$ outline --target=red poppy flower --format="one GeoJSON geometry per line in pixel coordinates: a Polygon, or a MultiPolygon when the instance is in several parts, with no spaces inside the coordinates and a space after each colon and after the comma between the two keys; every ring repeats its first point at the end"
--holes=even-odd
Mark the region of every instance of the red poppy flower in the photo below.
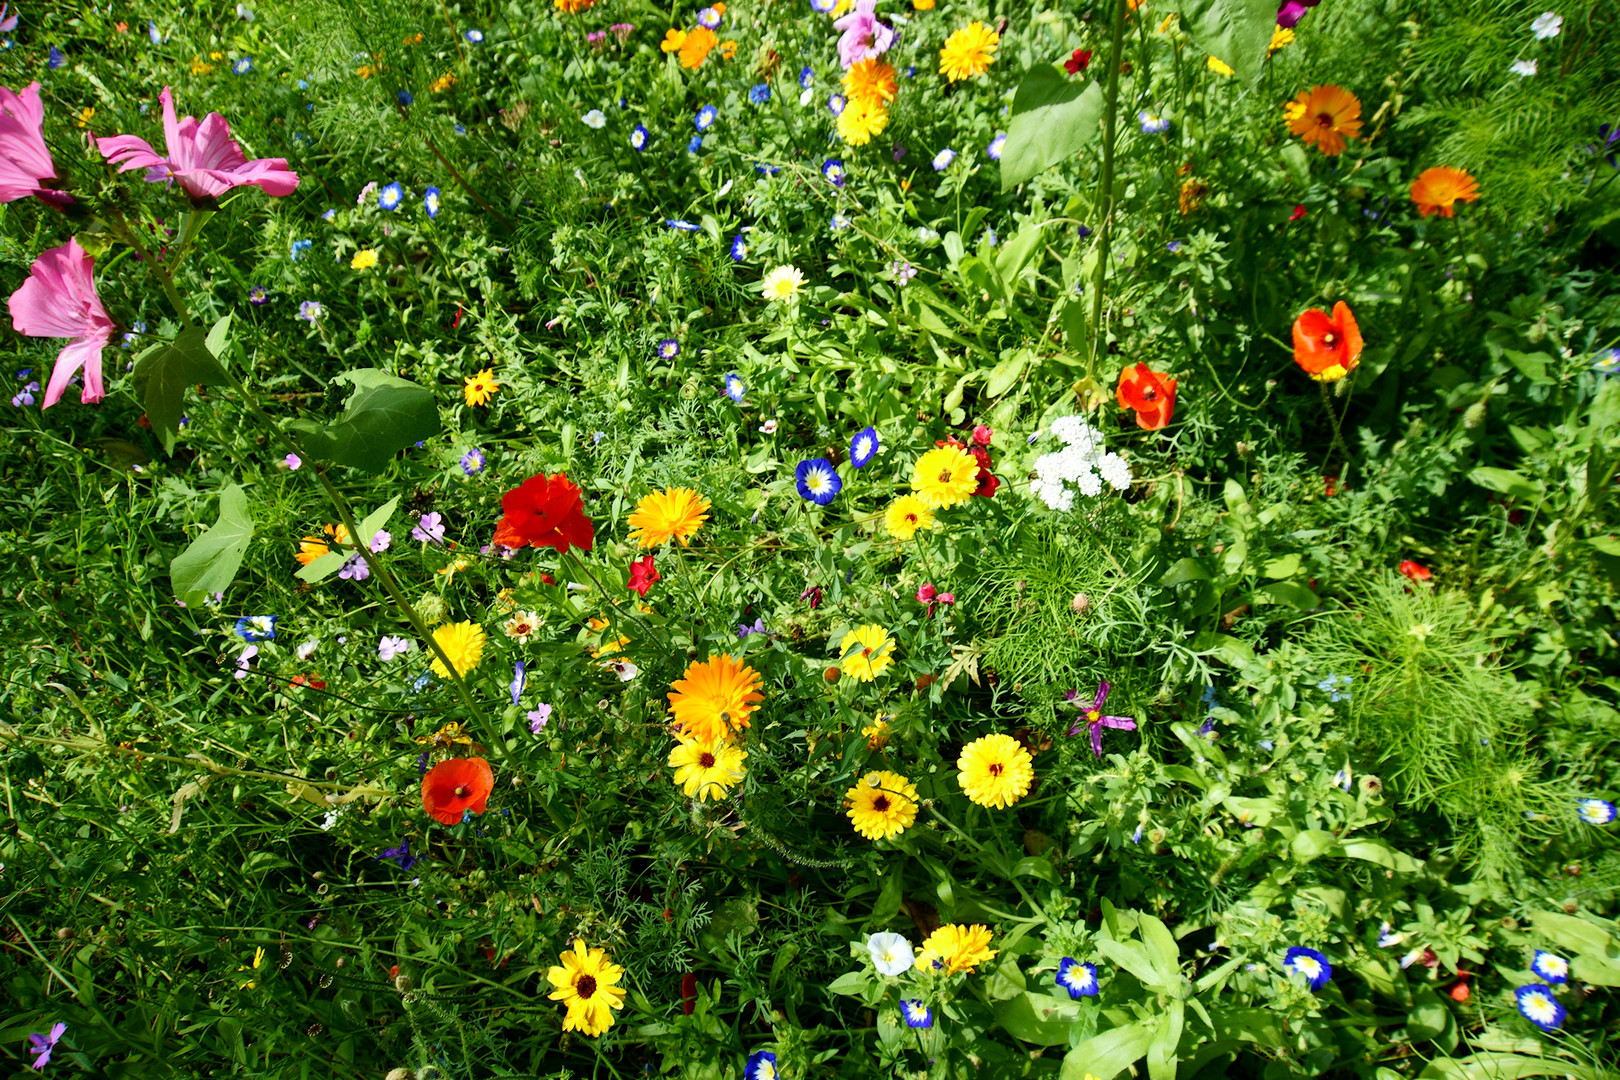
{"type": "Polygon", "coordinates": [[[993,429],[985,425],[981,424],[974,427],[972,433],[972,442],[979,447],[989,447],[993,438],[993,429]]]}
{"type": "Polygon", "coordinates": [[[482,758],[450,758],[439,763],[422,778],[422,796],[424,808],[431,817],[444,824],[453,825],[461,822],[465,810],[478,814],[485,812],[488,798],[493,788],[493,774],[488,762],[482,758]]]}
{"type": "Polygon", "coordinates": [[[1132,368],[1128,367],[1122,371],[1117,391],[1117,399],[1120,406],[1136,411],[1139,428],[1151,431],[1161,430],[1170,423],[1174,410],[1177,381],[1166,374],[1152,372],[1145,364],[1139,363],[1132,368]]]}
{"type": "Polygon", "coordinates": [[[1335,381],[1344,377],[1357,366],[1363,345],[1359,329],[1350,309],[1342,300],[1334,305],[1332,316],[1316,308],[1308,309],[1297,318],[1293,326],[1293,338],[1296,362],[1310,377],[1319,381],[1335,381]]]}
{"type": "Polygon", "coordinates": [[[1288,220],[1291,222],[1296,222],[1301,220],[1306,217],[1308,212],[1306,207],[1302,204],[1297,204],[1291,213],[1288,220]]]}
{"type": "Polygon", "coordinates": [[[973,456],[979,467],[976,477],[978,485],[972,495],[993,499],[1000,482],[991,471],[992,465],[989,451],[982,446],[976,445],[968,448],[968,452],[973,456]]]}
{"type": "Polygon", "coordinates": [[[594,542],[594,525],[582,510],[582,493],[563,473],[554,476],[538,475],[529,478],[520,486],[505,493],[502,502],[504,515],[497,527],[494,540],[505,547],[515,549],[527,546],[550,547],[564,554],[573,546],[589,552],[594,542]]]}
{"type": "Polygon", "coordinates": [[[644,598],[654,583],[661,579],[654,565],[654,556],[650,554],[633,562],[630,569],[630,578],[626,587],[644,598]]]}
{"type": "Polygon", "coordinates": [[[1087,70],[1093,51],[1084,49],[1076,49],[1064,64],[1065,70],[1073,76],[1087,70]]]}
{"type": "Polygon", "coordinates": [[[1399,573],[1414,581],[1426,581],[1432,577],[1432,572],[1427,568],[1411,560],[1404,560],[1399,563],[1398,568],[1399,573]]]}

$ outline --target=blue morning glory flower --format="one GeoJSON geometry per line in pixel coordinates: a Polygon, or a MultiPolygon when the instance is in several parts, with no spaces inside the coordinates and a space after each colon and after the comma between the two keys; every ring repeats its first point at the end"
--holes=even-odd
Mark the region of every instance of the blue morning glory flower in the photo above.
{"type": "Polygon", "coordinates": [[[713,124],[717,116],[717,108],[711,104],[701,107],[695,115],[694,123],[698,133],[706,132],[713,124]]]}
{"type": "Polygon", "coordinates": [[[403,190],[401,184],[396,181],[389,184],[380,191],[378,198],[378,205],[382,210],[392,211],[397,209],[403,200],[403,190]]]}
{"type": "Polygon", "coordinates": [[[1073,1000],[1078,1000],[1083,997],[1098,995],[1100,989],[1094,964],[1079,962],[1072,958],[1065,957],[1061,960],[1056,976],[1056,983],[1059,989],[1067,991],[1073,1000]]]}
{"type": "Polygon", "coordinates": [[[743,234],[739,233],[734,236],[730,246],[730,255],[733,260],[739,262],[744,261],[747,256],[748,248],[743,234]]]}
{"type": "Polygon", "coordinates": [[[434,186],[426,189],[424,196],[424,207],[430,219],[435,219],[440,209],[440,189],[434,186]]]}
{"type": "Polygon", "coordinates": [[[829,159],[824,162],[821,170],[825,178],[836,187],[843,187],[846,181],[847,175],[843,162],[838,159],[829,159]]]}
{"type": "Polygon", "coordinates": [[[51,45],[49,48],[48,69],[53,70],[57,70],[66,65],[66,59],[59,49],[55,45],[51,45]]]}
{"type": "Polygon", "coordinates": [[[812,66],[806,65],[801,70],[798,77],[798,83],[801,89],[808,89],[812,86],[814,77],[812,66]]]}
{"type": "Polygon", "coordinates": [[[1332,969],[1326,957],[1316,950],[1298,946],[1287,949],[1282,967],[1304,977],[1312,991],[1320,990],[1331,978],[1332,969]]]}
{"type": "Polygon", "coordinates": [[[1182,246],[1182,242],[1178,240],[1169,242],[1166,246],[1167,251],[1171,253],[1175,253],[1179,251],[1182,246]]]}
{"type": "Polygon", "coordinates": [[[850,462],[857,469],[862,468],[869,463],[879,448],[880,442],[878,434],[873,426],[868,426],[856,434],[852,439],[850,445],[850,462]]]}
{"type": "Polygon", "coordinates": [[[685,219],[666,219],[665,223],[667,227],[680,231],[693,232],[700,231],[700,226],[684,220],[685,219]]]}
{"type": "Polygon", "coordinates": [[[835,93],[829,96],[827,108],[835,116],[840,115],[844,111],[846,104],[845,96],[835,93]]]}
{"type": "Polygon", "coordinates": [[[335,220],[336,213],[335,208],[328,208],[320,214],[321,220],[328,222],[335,220]]]}
{"type": "Polygon", "coordinates": [[[681,346],[676,339],[670,338],[661,340],[656,346],[656,350],[659,356],[664,359],[673,359],[681,353],[681,346]]]}
{"type": "Polygon", "coordinates": [[[396,100],[401,107],[410,107],[414,102],[414,97],[410,92],[402,89],[396,93],[396,100]]]}
{"type": "Polygon", "coordinates": [[[1516,989],[1517,1008],[1522,1015],[1544,1031],[1551,1032],[1559,1027],[1568,1014],[1565,1009],[1554,997],[1551,988],[1542,984],[1530,984],[1516,989]]]}
{"type": "Polygon", "coordinates": [[[235,633],[246,641],[253,643],[276,639],[275,626],[278,616],[254,616],[238,618],[235,628],[235,633]]]}
{"type": "Polygon", "coordinates": [[[739,404],[743,402],[746,391],[746,387],[739,375],[735,372],[728,372],[724,377],[725,393],[733,402],[739,404]]]}
{"type": "Polygon", "coordinates": [[[1004,133],[998,133],[987,146],[987,156],[993,160],[1001,160],[1007,137],[1004,133]]]}
{"type": "Polygon", "coordinates": [[[1605,825],[1614,821],[1618,813],[1615,804],[1600,799],[1589,798],[1580,800],[1577,805],[1577,812],[1580,819],[1585,823],[1597,825],[1605,825]]]}
{"type": "Polygon", "coordinates": [[[820,14],[831,14],[835,9],[837,5],[837,0],[810,0],[810,5],[814,11],[820,14]]]}
{"type": "Polygon", "coordinates": [[[777,1059],[775,1054],[767,1051],[759,1051],[750,1055],[746,1063],[744,1075],[744,1080],[779,1080],[777,1069],[777,1059]]]}
{"type": "Polygon", "coordinates": [[[466,41],[473,44],[478,44],[482,43],[484,39],[484,35],[480,30],[474,29],[469,29],[464,35],[466,41]]]}
{"type": "Polygon", "coordinates": [[[908,1027],[919,1029],[925,1029],[931,1027],[933,1023],[933,1015],[930,1009],[920,1001],[914,1000],[901,1000],[900,1005],[901,1013],[908,1027]]]}
{"type": "Polygon", "coordinates": [[[517,706],[526,685],[526,665],[524,661],[520,660],[515,663],[513,676],[510,686],[512,705],[517,706]]]}
{"type": "Polygon", "coordinates": [[[638,124],[633,130],[630,137],[630,144],[636,151],[643,151],[647,144],[649,137],[649,131],[642,125],[638,124]]]}
{"type": "Polygon", "coordinates": [[[771,96],[771,91],[768,84],[763,83],[754,85],[750,88],[749,95],[749,99],[752,104],[763,104],[769,101],[771,96]]]}
{"type": "Polygon", "coordinates": [[[942,171],[947,168],[954,160],[956,156],[954,149],[947,147],[939,152],[932,160],[932,166],[935,171],[942,171]]]}
{"type": "Polygon", "coordinates": [[[1560,985],[1567,982],[1569,973],[1569,962],[1562,957],[1537,949],[1531,965],[1531,970],[1552,985],[1560,985]]]}
{"type": "Polygon", "coordinates": [[[828,505],[841,489],[842,482],[831,463],[824,458],[801,460],[796,469],[796,482],[798,491],[802,498],[822,506],[828,505]]]}
{"type": "Polygon", "coordinates": [[[150,41],[155,45],[163,43],[163,37],[153,21],[149,20],[148,34],[150,41]]]}
{"type": "Polygon", "coordinates": [[[835,212],[831,217],[829,227],[834,230],[838,230],[848,228],[851,223],[849,218],[839,212],[835,212]]]}
{"type": "Polygon", "coordinates": [[[251,57],[242,57],[233,62],[232,67],[233,73],[239,76],[246,74],[252,70],[253,66],[253,61],[251,57]]]}
{"type": "Polygon", "coordinates": [[[1146,134],[1161,134],[1168,131],[1171,125],[1169,120],[1147,110],[1143,110],[1138,112],[1138,118],[1142,132],[1146,134]]]}
{"type": "Polygon", "coordinates": [[[300,260],[304,252],[308,250],[312,245],[312,240],[308,239],[302,239],[291,242],[290,250],[290,256],[295,262],[300,260]]]}
{"type": "Polygon", "coordinates": [[[760,175],[771,176],[775,175],[781,171],[781,166],[773,166],[763,162],[755,162],[755,169],[760,175]]]}
{"type": "Polygon", "coordinates": [[[703,136],[700,134],[693,136],[689,142],[687,148],[689,153],[697,153],[701,148],[703,144],[703,136]]]}
{"type": "Polygon", "coordinates": [[[722,20],[722,14],[716,7],[704,7],[698,14],[696,21],[701,26],[711,31],[716,30],[720,27],[722,20]]]}

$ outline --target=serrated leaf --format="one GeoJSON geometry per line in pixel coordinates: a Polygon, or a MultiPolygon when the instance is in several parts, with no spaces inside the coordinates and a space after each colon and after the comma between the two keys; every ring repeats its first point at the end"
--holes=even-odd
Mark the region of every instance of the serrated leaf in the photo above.
{"type": "Polygon", "coordinates": [[[170,562],[171,585],[177,598],[189,606],[201,604],[208,595],[224,591],[231,583],[240,566],[255,528],[243,488],[233,484],[222,490],[219,497],[219,513],[216,522],[192,541],[185,550],[170,562]]]}
{"type": "Polygon", "coordinates": [[[153,431],[163,444],[166,453],[172,454],[180,420],[184,413],[184,398],[187,388],[198,385],[222,385],[229,380],[208,344],[209,334],[199,326],[182,331],[171,343],[145,351],[137,360],[133,375],[133,385],[153,431]]]}
{"type": "Polygon", "coordinates": [[[1003,193],[1072,155],[1098,137],[1104,104],[1102,89],[1095,79],[1083,84],[1072,79],[1054,65],[1038,64],[1027,73],[1016,94],[1001,162],[1003,193]]]}
{"type": "Polygon", "coordinates": [[[306,420],[291,421],[288,426],[300,434],[303,448],[314,458],[367,472],[381,473],[396,453],[437,433],[440,427],[436,403],[430,390],[374,368],[352,370],[335,377],[334,382],[348,382],[356,388],[338,421],[328,425],[306,420]]]}
{"type": "Polygon", "coordinates": [[[1263,71],[1277,16],[1277,4],[1272,0],[1173,0],[1173,6],[1180,12],[1182,25],[1198,48],[1222,61],[1234,70],[1237,76],[1252,85],[1257,83],[1263,71]]]}

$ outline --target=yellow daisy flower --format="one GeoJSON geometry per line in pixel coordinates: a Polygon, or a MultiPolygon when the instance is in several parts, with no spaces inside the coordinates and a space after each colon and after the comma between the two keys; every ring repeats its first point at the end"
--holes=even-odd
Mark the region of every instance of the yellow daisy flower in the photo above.
{"type": "Polygon", "coordinates": [[[846,792],[847,813],[857,833],[870,840],[886,839],[899,834],[914,823],[917,815],[917,792],[914,784],[899,774],[887,771],[871,771],[846,792]]]}
{"type": "Polygon", "coordinates": [[[975,21],[951,34],[942,47],[940,71],[952,82],[964,80],[983,74],[994,60],[993,54],[999,42],[999,34],[979,21],[975,21]]]}
{"type": "Polygon", "coordinates": [[[636,540],[641,548],[655,547],[677,538],[686,547],[690,538],[708,518],[706,512],[712,504],[693,489],[673,488],[663,492],[653,493],[641,498],[627,522],[633,529],[628,539],[636,540]]]}
{"type": "Polygon", "coordinates": [[[706,743],[683,737],[668,756],[667,763],[675,769],[674,782],[681,786],[686,796],[717,801],[727,796],[731,788],[747,775],[743,762],[748,755],[745,751],[722,740],[706,743]]]}
{"type": "Polygon", "coordinates": [[[867,738],[867,743],[870,750],[879,750],[887,745],[891,738],[890,721],[894,718],[891,714],[879,713],[872,724],[862,729],[861,734],[867,738]]]}
{"type": "Polygon", "coordinates": [[[932,508],[948,507],[967,501],[977,488],[978,465],[974,458],[963,449],[955,446],[944,446],[928,451],[914,464],[911,481],[915,496],[932,508]]]}
{"type": "Polygon", "coordinates": [[[844,636],[840,644],[841,657],[840,664],[843,672],[862,682],[870,682],[892,665],[894,644],[886,629],[876,624],[867,624],[850,631],[844,636]]]}
{"type": "Polygon", "coordinates": [[[916,495],[903,495],[893,500],[885,512],[885,526],[890,534],[903,541],[911,540],[919,529],[931,529],[935,523],[935,517],[929,505],[916,495]]]}
{"type": "Polygon", "coordinates": [[[1235,74],[1235,70],[1223,61],[1213,55],[1207,57],[1206,65],[1210,70],[1224,76],[1231,76],[1235,74]]]}
{"type": "Polygon", "coordinates": [[[466,377],[464,381],[464,398],[468,407],[485,405],[501,387],[494,377],[492,369],[484,369],[471,376],[466,377]]]}
{"type": "Polygon", "coordinates": [[[575,939],[573,953],[565,951],[560,956],[562,966],[550,967],[546,977],[555,989],[549,995],[549,999],[564,1002],[567,1010],[562,1027],[564,1031],[577,1030],[590,1037],[598,1037],[616,1022],[612,1010],[623,1009],[625,992],[618,984],[624,973],[623,968],[609,961],[603,949],[587,949],[584,939],[575,939]]]}
{"type": "Polygon", "coordinates": [[[987,926],[976,924],[968,926],[948,924],[938,928],[924,940],[915,960],[916,970],[944,970],[947,974],[972,973],[978,964],[986,963],[998,953],[989,948],[991,934],[987,926]]]}
{"type": "Polygon", "coordinates": [[[455,75],[447,72],[431,82],[429,85],[430,92],[438,93],[449,89],[457,80],[455,75]]]}
{"type": "MultiPolygon", "coordinates": [[[[435,630],[433,637],[435,642],[454,665],[457,673],[464,676],[477,668],[481,661],[486,640],[486,634],[482,627],[472,622],[463,622],[446,625],[435,630]]],[[[432,671],[441,678],[450,679],[450,672],[436,655],[432,663],[432,671]]]]}
{"type": "Polygon", "coordinates": [[[750,726],[749,717],[763,699],[761,675],[745,664],[726,654],[720,654],[705,661],[690,664],[681,679],[674,682],[668,695],[669,707],[681,736],[709,745],[722,741],[731,742],[743,728],[750,726]]]}
{"type": "Polygon", "coordinates": [[[790,265],[784,265],[771,270],[764,278],[762,284],[763,294],[768,301],[787,302],[795,298],[800,292],[803,282],[803,272],[790,265]]]}
{"type": "Polygon", "coordinates": [[[1028,793],[1033,777],[1032,759],[1027,749],[1010,736],[998,733],[981,737],[964,747],[957,761],[959,783],[966,795],[979,805],[991,808],[1006,808],[1028,793]]]}
{"type": "Polygon", "coordinates": [[[1268,57],[1294,42],[1296,36],[1294,30],[1281,27],[1274,27],[1272,38],[1268,46],[1268,57]]]}
{"type": "Polygon", "coordinates": [[[379,258],[376,250],[367,248],[359,251],[352,257],[350,265],[351,269],[362,270],[373,268],[378,264],[379,258]]]}
{"type": "Polygon", "coordinates": [[[660,50],[665,53],[676,53],[681,49],[687,36],[685,31],[677,28],[672,28],[667,31],[665,39],[660,44],[660,50]]]}
{"type": "Polygon", "coordinates": [[[886,106],[880,99],[850,98],[837,119],[837,134],[847,144],[853,146],[864,146],[885,129],[889,119],[886,106]]]}

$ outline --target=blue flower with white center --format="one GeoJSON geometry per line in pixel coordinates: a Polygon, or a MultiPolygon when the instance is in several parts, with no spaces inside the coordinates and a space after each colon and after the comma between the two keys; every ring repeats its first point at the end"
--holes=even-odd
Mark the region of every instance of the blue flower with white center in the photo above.
{"type": "Polygon", "coordinates": [[[396,181],[389,184],[380,191],[378,197],[378,205],[382,210],[393,211],[399,207],[403,200],[404,195],[402,185],[396,181]]]}
{"type": "Polygon", "coordinates": [[[808,89],[812,86],[814,78],[813,68],[807,64],[801,70],[798,77],[798,83],[801,89],[808,89]]]}
{"type": "Polygon", "coordinates": [[[1522,1015],[1544,1031],[1551,1032],[1559,1027],[1567,1015],[1565,1008],[1554,998],[1552,988],[1542,984],[1530,984],[1516,989],[1517,1008],[1522,1015]]]}
{"type": "Polygon", "coordinates": [[[914,1000],[901,1000],[900,1004],[901,1014],[909,1028],[922,1029],[930,1028],[933,1024],[933,1015],[930,1009],[920,1001],[914,1000]]]}
{"type": "Polygon", "coordinates": [[[242,57],[233,62],[232,67],[233,73],[239,76],[244,75],[251,71],[253,67],[253,61],[251,57],[242,57]]]}
{"type": "Polygon", "coordinates": [[[756,171],[761,175],[768,176],[773,176],[781,171],[781,166],[773,166],[763,162],[755,162],[756,171]]]}
{"type": "Polygon", "coordinates": [[[1567,982],[1569,973],[1569,962],[1560,956],[1540,950],[1536,950],[1531,966],[1531,970],[1552,985],[1560,985],[1567,982]]]}
{"type": "Polygon", "coordinates": [[[295,262],[300,260],[304,252],[308,250],[312,245],[313,241],[309,239],[301,239],[293,242],[290,246],[290,257],[295,262]]]}
{"type": "Polygon", "coordinates": [[[1286,952],[1283,963],[1284,969],[1301,975],[1313,991],[1319,990],[1331,979],[1332,969],[1326,957],[1316,950],[1298,946],[1289,948],[1286,952]]]}
{"type": "Polygon", "coordinates": [[[869,463],[879,448],[880,444],[879,436],[874,427],[868,426],[856,434],[852,439],[850,445],[850,461],[853,467],[859,469],[869,463]]]}
{"type": "Polygon", "coordinates": [[[1138,823],[1130,839],[1133,844],[1139,845],[1141,841],[1143,833],[1143,825],[1138,823]]]}
{"type": "Polygon", "coordinates": [[[486,460],[484,453],[480,448],[473,448],[461,457],[460,462],[464,474],[470,477],[480,474],[484,471],[486,460]]]}
{"type": "Polygon", "coordinates": [[[825,178],[836,187],[843,187],[846,181],[847,175],[843,162],[838,159],[829,159],[824,162],[821,170],[825,178]]]}
{"type": "Polygon", "coordinates": [[[1056,976],[1056,983],[1059,989],[1066,990],[1073,1000],[1098,995],[1100,988],[1098,983],[1095,965],[1088,963],[1081,963],[1072,958],[1065,957],[1061,961],[1056,976]]]}
{"type": "Polygon", "coordinates": [[[1609,348],[1601,353],[1599,357],[1592,365],[1592,370],[1600,374],[1607,375],[1620,371],[1620,348],[1609,348]]]}
{"type": "Polygon", "coordinates": [[[424,208],[430,219],[435,219],[440,209],[440,189],[435,186],[427,188],[424,194],[424,208]]]}
{"type": "Polygon", "coordinates": [[[765,1051],[759,1051],[750,1055],[745,1066],[744,1080],[778,1080],[777,1059],[775,1054],[765,1051]]]}
{"type": "Polygon", "coordinates": [[[678,231],[691,232],[695,232],[700,230],[700,226],[682,219],[666,219],[665,223],[667,227],[678,231]]]}
{"type": "Polygon", "coordinates": [[[662,358],[667,360],[676,358],[681,353],[681,346],[675,338],[661,340],[656,347],[657,354],[662,358]]]}
{"type": "Polygon", "coordinates": [[[837,6],[837,0],[810,0],[810,5],[813,11],[823,15],[831,14],[837,6]]]}
{"type": "Polygon", "coordinates": [[[952,149],[948,147],[937,153],[931,162],[935,171],[943,171],[955,160],[956,152],[952,149]]]}
{"type": "Polygon", "coordinates": [[[758,105],[766,103],[771,99],[771,91],[768,84],[763,83],[754,85],[750,88],[749,95],[750,103],[758,105]]]}
{"type": "Polygon", "coordinates": [[[1168,131],[1171,125],[1168,119],[1147,110],[1143,110],[1138,112],[1138,118],[1141,130],[1145,134],[1161,134],[1168,131]]]}
{"type": "Polygon", "coordinates": [[[829,226],[832,230],[841,230],[849,227],[851,223],[849,218],[839,212],[835,212],[830,219],[829,226]]]}
{"type": "Polygon", "coordinates": [[[413,693],[420,693],[431,681],[431,671],[429,670],[423,672],[414,679],[411,685],[411,689],[413,693]]]}
{"type": "Polygon", "coordinates": [[[991,141],[988,145],[987,150],[988,157],[993,160],[1001,160],[1007,136],[999,132],[991,141]]]}
{"type": "Polygon", "coordinates": [[[163,43],[164,37],[155,25],[155,22],[149,20],[148,35],[151,42],[155,45],[163,43]]]}
{"type": "Polygon", "coordinates": [[[246,641],[254,643],[276,639],[275,626],[278,616],[254,616],[238,618],[235,628],[235,633],[246,641]]]}
{"type": "Polygon", "coordinates": [[[694,123],[698,133],[706,132],[713,124],[717,116],[717,108],[711,104],[701,107],[695,115],[694,123]]]}
{"type": "Polygon", "coordinates": [[[724,377],[725,395],[735,403],[739,404],[743,402],[746,391],[746,387],[743,381],[736,372],[729,372],[724,377]]]}
{"type": "Polygon", "coordinates": [[[1579,800],[1577,807],[1577,812],[1580,819],[1585,823],[1597,825],[1605,825],[1615,821],[1617,814],[1616,806],[1612,803],[1603,800],[1592,798],[1579,800]]]}
{"type": "Polygon", "coordinates": [[[1380,947],[1388,948],[1401,943],[1404,939],[1404,935],[1394,932],[1390,923],[1386,921],[1381,924],[1380,932],[1377,942],[1380,947]]]}
{"type": "Polygon", "coordinates": [[[472,44],[481,44],[484,40],[484,35],[480,30],[474,29],[470,29],[464,33],[465,40],[472,44]]]}
{"type": "Polygon", "coordinates": [[[739,233],[734,236],[730,246],[730,255],[733,260],[737,262],[741,262],[745,260],[747,256],[748,248],[743,234],[739,233]]]}
{"type": "Polygon", "coordinates": [[[840,94],[835,93],[829,96],[827,108],[835,116],[841,115],[846,106],[846,100],[844,96],[840,94]]]}
{"type": "Polygon", "coordinates": [[[396,101],[402,107],[410,107],[414,102],[414,97],[409,91],[401,90],[396,93],[396,101]]]}
{"type": "Polygon", "coordinates": [[[699,12],[696,20],[699,25],[712,31],[720,27],[722,20],[722,13],[714,7],[706,7],[699,12]]]}
{"type": "Polygon", "coordinates": [[[689,142],[687,148],[689,153],[696,154],[701,148],[703,144],[703,136],[700,134],[693,136],[689,142]]]}
{"type": "Polygon", "coordinates": [[[831,463],[824,458],[801,460],[796,469],[797,489],[802,498],[821,506],[827,505],[841,489],[842,482],[831,463]]]}
{"type": "Polygon", "coordinates": [[[638,151],[644,151],[649,139],[649,131],[642,125],[638,124],[633,130],[630,137],[630,144],[632,148],[638,151]]]}

